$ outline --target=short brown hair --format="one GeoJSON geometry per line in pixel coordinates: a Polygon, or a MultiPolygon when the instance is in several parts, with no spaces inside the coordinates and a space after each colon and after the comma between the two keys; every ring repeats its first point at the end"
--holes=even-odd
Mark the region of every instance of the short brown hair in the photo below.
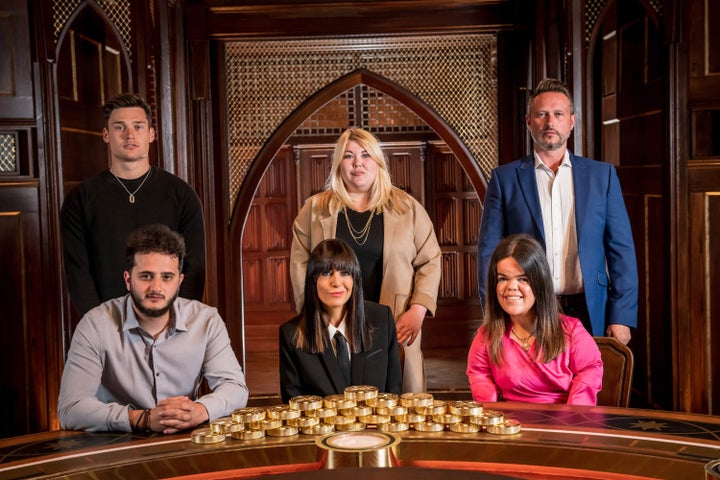
{"type": "Polygon", "coordinates": [[[148,123],[148,127],[152,127],[152,113],[151,108],[145,100],[139,95],[132,93],[122,93],[111,99],[102,107],[106,124],[107,124],[112,113],[115,109],[124,108],[130,108],[137,107],[142,108],[145,112],[148,123]]]}

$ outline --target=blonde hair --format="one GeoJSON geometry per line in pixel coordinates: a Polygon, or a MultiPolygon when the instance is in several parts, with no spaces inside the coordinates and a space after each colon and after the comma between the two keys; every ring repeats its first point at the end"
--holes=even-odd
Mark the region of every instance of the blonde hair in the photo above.
{"type": "Polygon", "coordinates": [[[410,195],[392,185],[391,177],[388,169],[387,160],[380,146],[379,140],[371,133],[360,128],[349,128],[338,138],[333,152],[332,163],[325,187],[326,188],[319,198],[319,205],[330,213],[334,213],[344,207],[352,207],[353,204],[342,177],[340,168],[342,163],[348,142],[355,141],[366,151],[378,166],[376,178],[369,192],[369,197],[368,209],[377,209],[377,211],[394,210],[401,214],[405,213],[411,208],[412,202],[410,195]]]}

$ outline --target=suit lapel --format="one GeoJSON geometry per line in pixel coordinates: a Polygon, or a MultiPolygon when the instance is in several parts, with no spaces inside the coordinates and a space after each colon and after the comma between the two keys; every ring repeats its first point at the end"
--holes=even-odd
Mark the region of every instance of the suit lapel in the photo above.
{"type": "Polygon", "coordinates": [[[573,154],[569,151],[570,159],[572,165],[573,185],[575,204],[574,203],[576,224],[577,240],[579,246],[581,234],[584,230],[583,225],[586,217],[586,213],[589,202],[589,181],[588,177],[589,173],[587,166],[584,162],[578,161],[573,154]]]}
{"type": "Polygon", "coordinates": [[[544,226],[542,216],[542,212],[539,200],[537,181],[534,163],[534,156],[530,155],[523,160],[517,168],[518,181],[520,185],[524,199],[528,207],[529,211],[538,231],[542,238],[543,245],[545,244],[544,231],[544,226]]]}

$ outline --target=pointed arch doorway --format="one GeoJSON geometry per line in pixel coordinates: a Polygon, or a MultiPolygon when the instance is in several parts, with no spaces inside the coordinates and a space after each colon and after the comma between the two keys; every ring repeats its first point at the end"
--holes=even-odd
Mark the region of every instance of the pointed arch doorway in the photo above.
{"type": "MultiPolygon", "coordinates": [[[[129,91],[133,89],[130,55],[117,28],[96,2],[87,1],[77,7],[59,36],[56,54],[58,60],[54,65],[57,86],[58,120],[60,139],[59,155],[62,180],[62,198],[86,179],[106,169],[109,163],[107,148],[102,140],[103,113],[101,107],[107,100],[124,91],[129,91]]],[[[63,298],[64,343],[68,348],[75,326],[79,320],[66,291],[63,298]]]]}
{"type": "Polygon", "coordinates": [[[243,285],[239,308],[243,317],[244,363],[249,387],[253,394],[277,394],[279,390],[278,357],[278,326],[294,315],[289,277],[289,256],[292,221],[305,199],[323,188],[331,160],[333,142],[348,126],[361,126],[372,131],[380,138],[389,161],[394,184],[417,198],[431,215],[443,253],[443,274],[436,317],[425,321],[423,342],[428,372],[428,388],[464,388],[467,383],[464,376],[467,349],[480,319],[475,262],[477,234],[481,212],[479,199],[484,196],[485,184],[479,168],[466,148],[443,119],[419,99],[398,85],[368,70],[359,69],[324,87],[294,111],[267,141],[255,160],[238,195],[231,226],[230,245],[242,245],[239,261],[232,264],[241,266],[235,285],[243,285]]]}

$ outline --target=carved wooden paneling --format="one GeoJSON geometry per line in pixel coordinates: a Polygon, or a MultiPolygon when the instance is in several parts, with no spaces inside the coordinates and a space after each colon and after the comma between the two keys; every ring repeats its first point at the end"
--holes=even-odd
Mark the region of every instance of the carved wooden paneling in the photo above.
{"type": "Polygon", "coordinates": [[[242,242],[242,248],[244,252],[257,252],[261,250],[262,246],[262,230],[261,230],[263,223],[261,218],[262,212],[262,208],[256,204],[250,207],[246,221],[242,242]]]}
{"type": "Polygon", "coordinates": [[[0,262],[3,266],[3,286],[0,290],[0,302],[3,306],[3,317],[7,320],[0,323],[0,365],[4,366],[0,375],[0,408],[6,413],[5,419],[0,426],[0,437],[21,434],[41,428],[48,428],[53,414],[47,407],[55,404],[50,392],[57,392],[55,388],[48,388],[48,378],[58,379],[46,369],[47,355],[53,350],[46,350],[46,331],[57,332],[56,326],[46,326],[42,313],[44,291],[41,264],[41,241],[37,184],[29,184],[0,187],[0,262]]]}
{"type": "Polygon", "coordinates": [[[482,206],[476,195],[475,198],[465,198],[462,202],[462,218],[461,223],[464,227],[463,234],[463,245],[470,247],[476,247],[479,240],[479,236],[480,220],[482,216],[482,206]]]}
{"type": "MultiPolygon", "coordinates": [[[[58,98],[60,121],[63,178],[65,194],[81,181],[107,168],[108,164],[107,148],[101,137],[101,132],[105,122],[101,107],[108,99],[124,90],[128,74],[120,68],[120,41],[111,34],[112,30],[92,8],[86,7],[76,18],[61,40],[57,65],[58,98]]],[[[155,148],[150,149],[155,156],[155,148]]]]}
{"type": "Polygon", "coordinates": [[[244,297],[246,306],[251,307],[257,305],[263,305],[263,297],[264,285],[262,273],[263,271],[262,267],[263,261],[261,258],[253,258],[247,255],[243,259],[243,285],[244,297]]]}
{"type": "MultiPolygon", "coordinates": [[[[243,283],[246,295],[245,302],[248,312],[260,309],[280,308],[284,311],[288,310],[292,302],[288,264],[292,235],[291,230],[292,222],[296,214],[294,168],[292,148],[286,147],[279,152],[268,168],[257,190],[246,224],[243,240],[243,283]]],[[[263,322],[261,316],[249,312],[245,319],[246,329],[263,322]]]]}
{"type": "Polygon", "coordinates": [[[458,235],[459,233],[458,216],[461,214],[457,211],[459,206],[457,200],[453,198],[440,198],[435,202],[434,217],[436,233],[440,247],[456,247],[459,243],[458,235]]]}
{"type": "Polygon", "coordinates": [[[423,205],[425,201],[423,149],[421,144],[413,143],[408,145],[388,144],[383,144],[383,149],[386,155],[388,163],[388,167],[392,177],[393,184],[411,195],[423,205]]]}
{"type": "MultiPolygon", "coordinates": [[[[709,337],[706,342],[708,355],[709,372],[708,379],[711,385],[710,390],[710,406],[708,413],[715,415],[720,414],[720,378],[720,349],[716,348],[720,335],[720,260],[720,237],[717,233],[717,227],[720,223],[720,190],[706,195],[706,210],[705,237],[707,244],[705,250],[706,282],[705,297],[708,314],[708,325],[709,337]]],[[[720,13],[717,8],[717,2],[715,2],[716,13],[720,13]]]]}
{"type": "Polygon", "coordinates": [[[455,300],[461,297],[461,282],[463,279],[460,274],[460,268],[464,266],[460,261],[462,257],[456,252],[444,252],[442,256],[441,268],[442,274],[438,296],[439,299],[451,299],[455,300]]]}
{"type": "Polygon", "coordinates": [[[264,237],[265,243],[265,249],[268,251],[275,251],[282,250],[289,251],[291,238],[290,226],[294,218],[289,216],[287,203],[283,202],[286,198],[277,203],[269,203],[266,207],[264,212],[263,221],[265,228],[265,233],[264,237]]]}
{"type": "Polygon", "coordinates": [[[298,163],[297,168],[298,173],[296,177],[298,185],[298,207],[301,207],[305,200],[311,196],[324,190],[326,181],[331,167],[333,146],[329,145],[327,146],[313,147],[307,148],[301,147],[296,149],[296,154],[298,163]]]}
{"type": "Polygon", "coordinates": [[[687,378],[681,393],[687,405],[694,411],[701,411],[716,415],[720,412],[720,355],[716,346],[720,337],[720,278],[720,266],[717,259],[720,258],[720,240],[717,234],[717,227],[720,223],[720,192],[698,192],[690,194],[690,246],[693,252],[690,262],[690,306],[683,330],[693,339],[692,343],[679,345],[683,357],[692,367],[692,375],[687,378]]]}
{"type": "Polygon", "coordinates": [[[31,50],[27,2],[20,0],[5,0],[0,7],[0,119],[23,119],[32,120],[34,116],[33,81],[30,54],[31,50]]]}
{"type": "Polygon", "coordinates": [[[477,260],[477,252],[475,251],[464,252],[463,258],[465,277],[465,281],[463,285],[464,291],[464,298],[469,299],[477,299],[479,296],[479,290],[477,260]]]}
{"type": "Polygon", "coordinates": [[[689,38],[689,90],[688,95],[691,106],[703,103],[715,103],[717,109],[717,92],[720,87],[720,52],[717,47],[720,37],[720,32],[717,26],[720,21],[720,4],[715,0],[686,0],[686,19],[689,38]]]}
{"type": "Polygon", "coordinates": [[[657,320],[667,317],[671,302],[667,296],[667,286],[669,282],[666,269],[657,267],[659,260],[667,258],[668,243],[664,233],[667,225],[666,208],[662,195],[654,194],[647,194],[630,199],[626,197],[629,210],[633,209],[633,218],[640,218],[640,213],[634,214],[635,206],[642,208],[644,221],[643,226],[633,224],[634,237],[638,238],[643,234],[644,242],[636,244],[638,265],[640,301],[639,308],[639,328],[636,333],[637,338],[632,341],[633,348],[637,353],[635,357],[635,375],[639,380],[635,385],[642,385],[647,393],[647,400],[650,405],[662,408],[668,408],[673,397],[673,383],[657,373],[671,370],[671,358],[668,354],[671,348],[668,342],[672,335],[671,324],[657,320]]]}
{"type": "Polygon", "coordinates": [[[667,367],[672,354],[669,303],[664,303],[659,299],[668,298],[669,281],[666,275],[669,269],[667,222],[667,204],[663,192],[662,164],[667,161],[662,94],[663,83],[659,49],[654,46],[658,41],[657,23],[651,16],[655,13],[637,0],[615,4],[602,19],[596,47],[601,55],[601,62],[594,62],[598,67],[596,85],[600,88],[595,117],[598,124],[594,131],[603,136],[595,141],[597,159],[616,165],[633,234],[639,273],[638,324],[630,344],[636,359],[634,381],[635,396],[632,401],[643,405],[647,403],[660,408],[673,408],[673,394],[667,383],[659,379],[655,368],[667,367]]]}
{"type": "Polygon", "coordinates": [[[267,259],[266,271],[268,272],[268,284],[273,287],[266,289],[265,296],[265,306],[270,307],[274,305],[279,305],[286,308],[292,300],[292,296],[289,281],[290,276],[289,261],[288,254],[281,256],[274,256],[267,259]]]}

